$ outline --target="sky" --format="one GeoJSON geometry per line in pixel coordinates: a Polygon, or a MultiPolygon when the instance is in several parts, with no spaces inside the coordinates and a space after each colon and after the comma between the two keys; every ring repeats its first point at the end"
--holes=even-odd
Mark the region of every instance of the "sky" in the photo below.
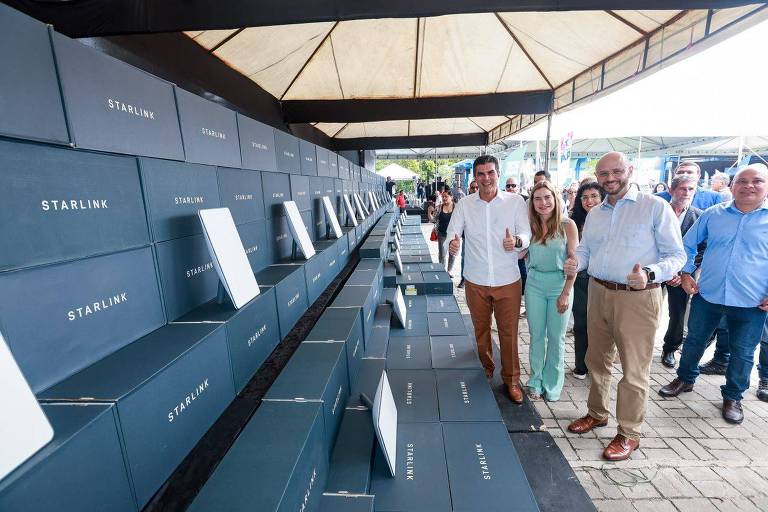
{"type": "MultiPolygon", "coordinates": [[[[768,21],[763,21],[723,41],[603,97],[554,117],[551,138],[559,138],[572,130],[575,139],[639,136],[683,136],[687,137],[712,136],[768,135],[768,61],[765,56],[768,45],[768,21]]],[[[546,121],[513,136],[512,140],[541,140],[546,138],[546,121]]]]}

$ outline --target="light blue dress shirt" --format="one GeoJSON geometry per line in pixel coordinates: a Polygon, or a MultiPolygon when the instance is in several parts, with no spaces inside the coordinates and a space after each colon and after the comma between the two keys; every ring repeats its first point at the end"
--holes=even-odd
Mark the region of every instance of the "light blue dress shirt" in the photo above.
{"type": "Polygon", "coordinates": [[[683,239],[688,259],[682,271],[692,273],[695,269],[694,260],[698,243],[707,240],[707,246],[704,253],[698,285],[701,296],[710,303],[739,307],[757,307],[768,294],[768,200],[761,207],[746,214],[737,209],[733,200],[705,210],[683,239]]]}
{"type": "Polygon", "coordinates": [[[655,273],[655,283],[670,280],[685,265],[686,257],[680,233],[679,222],[670,206],[661,197],[640,193],[635,188],[631,188],[613,207],[605,200],[589,212],[584,225],[581,242],[576,251],[579,270],[587,269],[590,276],[613,282],[627,284],[627,278],[636,262],[642,267],[647,267],[655,273]]]}

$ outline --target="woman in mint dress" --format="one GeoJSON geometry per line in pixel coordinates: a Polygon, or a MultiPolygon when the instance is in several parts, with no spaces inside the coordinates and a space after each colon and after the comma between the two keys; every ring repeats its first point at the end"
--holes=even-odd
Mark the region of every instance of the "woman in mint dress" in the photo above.
{"type": "Polygon", "coordinates": [[[572,291],[575,278],[567,278],[563,272],[563,265],[568,257],[572,257],[578,244],[578,231],[574,221],[562,215],[562,199],[551,183],[543,181],[533,187],[528,207],[529,219],[532,231],[531,241],[527,254],[528,277],[525,289],[525,301],[530,338],[529,356],[530,377],[527,383],[529,398],[534,399],[546,398],[550,402],[560,398],[564,380],[564,352],[565,336],[572,305],[572,291]]]}

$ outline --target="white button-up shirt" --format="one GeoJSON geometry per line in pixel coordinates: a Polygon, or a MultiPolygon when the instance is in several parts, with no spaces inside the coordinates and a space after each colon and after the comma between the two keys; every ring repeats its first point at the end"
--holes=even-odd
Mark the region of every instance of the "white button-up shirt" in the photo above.
{"type": "Polygon", "coordinates": [[[483,286],[501,286],[513,283],[520,279],[518,264],[518,252],[528,247],[531,235],[526,203],[521,195],[498,191],[496,196],[489,202],[482,200],[479,193],[470,194],[456,204],[447,232],[447,240],[453,240],[455,235],[464,236],[465,250],[464,277],[471,283],[483,286]],[[510,252],[504,250],[503,243],[507,227],[511,234],[521,239],[522,247],[510,252]]]}
{"type": "Polygon", "coordinates": [[[576,251],[579,270],[587,269],[590,276],[617,283],[627,283],[627,277],[636,263],[655,272],[655,282],[663,282],[673,278],[686,262],[686,255],[683,247],[679,222],[672,208],[662,198],[637,192],[633,187],[612,207],[607,200],[590,210],[585,222],[581,242],[576,251]]]}

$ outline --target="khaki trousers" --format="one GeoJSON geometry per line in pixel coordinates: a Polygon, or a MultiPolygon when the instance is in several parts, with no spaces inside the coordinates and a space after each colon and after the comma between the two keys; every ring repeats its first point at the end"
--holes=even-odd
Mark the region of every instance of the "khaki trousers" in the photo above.
{"type": "Polygon", "coordinates": [[[486,371],[492,373],[494,368],[491,332],[492,314],[495,318],[499,337],[502,369],[501,374],[502,380],[508,384],[519,384],[520,374],[520,368],[518,350],[518,326],[521,302],[521,284],[520,280],[507,285],[495,287],[477,285],[465,280],[465,295],[474,327],[477,346],[480,360],[486,371]]]}
{"type": "Polygon", "coordinates": [[[639,439],[646,409],[650,370],[655,336],[658,325],[662,297],[660,288],[638,291],[610,290],[590,278],[587,319],[589,344],[585,360],[592,379],[587,403],[589,415],[599,420],[608,419],[609,394],[612,377],[612,366],[617,350],[624,375],[618,383],[616,413],[619,434],[632,439],[639,439]]]}

